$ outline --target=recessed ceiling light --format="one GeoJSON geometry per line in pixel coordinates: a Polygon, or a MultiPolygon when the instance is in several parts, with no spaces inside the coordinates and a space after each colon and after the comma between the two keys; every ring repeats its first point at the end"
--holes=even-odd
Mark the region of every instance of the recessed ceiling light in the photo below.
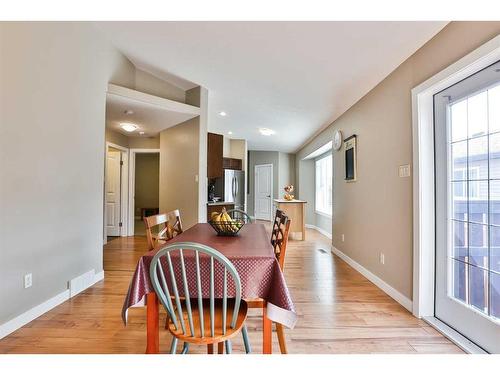
{"type": "Polygon", "coordinates": [[[132,115],[134,112],[131,110],[126,110],[125,109],[124,114],[128,115],[132,115]]]}
{"type": "Polygon", "coordinates": [[[144,131],[140,131],[139,133],[140,135],[144,135],[146,133],[144,131]]]}
{"type": "Polygon", "coordinates": [[[134,131],[138,128],[137,125],[130,123],[120,123],[121,128],[126,131],[128,132],[132,132],[134,131]]]}
{"type": "Polygon", "coordinates": [[[259,132],[263,135],[268,136],[275,134],[275,131],[271,129],[267,128],[259,128],[259,132]]]}
{"type": "Polygon", "coordinates": [[[219,115],[223,117],[227,116],[227,113],[223,111],[221,111],[220,110],[219,115]]]}
{"type": "Polygon", "coordinates": [[[234,133],[232,131],[228,131],[228,134],[231,135],[234,133]]]}

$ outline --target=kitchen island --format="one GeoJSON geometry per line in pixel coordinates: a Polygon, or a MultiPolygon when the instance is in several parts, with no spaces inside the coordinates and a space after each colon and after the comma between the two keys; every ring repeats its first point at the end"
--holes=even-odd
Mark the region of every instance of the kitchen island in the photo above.
{"type": "Polygon", "coordinates": [[[297,232],[301,232],[301,240],[304,241],[305,239],[305,209],[306,201],[294,199],[292,200],[278,199],[274,199],[274,206],[278,209],[284,211],[291,221],[290,230],[291,233],[297,232]]]}

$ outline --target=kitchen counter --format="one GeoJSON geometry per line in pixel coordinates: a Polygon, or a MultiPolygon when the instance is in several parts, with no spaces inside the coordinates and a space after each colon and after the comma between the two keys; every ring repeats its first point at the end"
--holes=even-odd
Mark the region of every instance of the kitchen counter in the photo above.
{"type": "Polygon", "coordinates": [[[211,206],[228,205],[234,205],[234,202],[229,202],[219,201],[217,202],[209,202],[208,201],[207,206],[211,206]]]}
{"type": "Polygon", "coordinates": [[[291,221],[290,228],[290,232],[301,232],[301,239],[305,241],[305,206],[307,202],[303,200],[293,199],[295,200],[274,199],[274,206],[278,209],[284,211],[291,221]]]}
{"type": "Polygon", "coordinates": [[[274,199],[275,202],[280,203],[307,203],[307,201],[294,199],[293,200],[279,199],[274,199]]]}

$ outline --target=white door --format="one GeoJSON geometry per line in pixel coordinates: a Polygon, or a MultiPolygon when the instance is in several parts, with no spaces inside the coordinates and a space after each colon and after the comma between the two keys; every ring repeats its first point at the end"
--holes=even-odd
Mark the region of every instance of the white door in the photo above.
{"type": "Polygon", "coordinates": [[[120,236],[121,206],[120,208],[121,196],[120,192],[121,188],[121,152],[109,150],[107,153],[105,184],[106,191],[105,198],[105,210],[106,232],[106,236],[120,236]]]}
{"type": "Polygon", "coordinates": [[[273,167],[270,163],[266,165],[255,165],[255,218],[262,220],[272,220],[272,191],[273,167]]]}
{"type": "Polygon", "coordinates": [[[435,316],[489,353],[500,353],[500,77],[498,72],[500,62],[441,92],[434,96],[435,116],[436,239],[435,316]]]}

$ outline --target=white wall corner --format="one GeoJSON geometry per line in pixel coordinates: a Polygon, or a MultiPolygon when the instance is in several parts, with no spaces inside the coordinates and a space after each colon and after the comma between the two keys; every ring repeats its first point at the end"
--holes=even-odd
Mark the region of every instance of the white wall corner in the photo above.
{"type": "Polygon", "coordinates": [[[412,312],[413,304],[412,300],[408,298],[374,274],[364,267],[352,259],[334,246],[332,244],[332,252],[343,260],[353,268],[364,276],[397,302],[409,311],[412,312]]]}

